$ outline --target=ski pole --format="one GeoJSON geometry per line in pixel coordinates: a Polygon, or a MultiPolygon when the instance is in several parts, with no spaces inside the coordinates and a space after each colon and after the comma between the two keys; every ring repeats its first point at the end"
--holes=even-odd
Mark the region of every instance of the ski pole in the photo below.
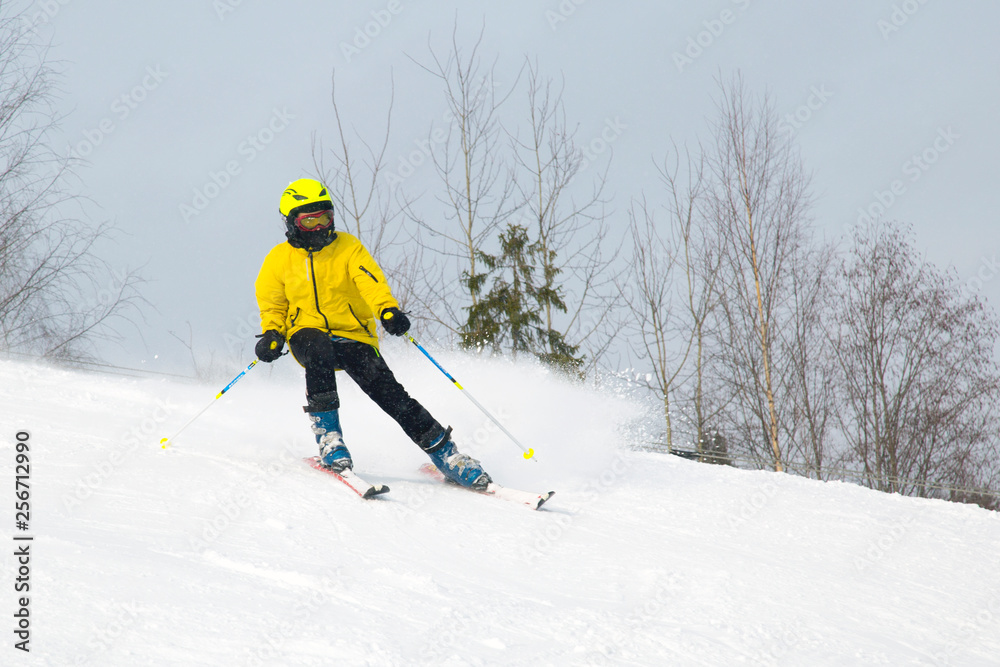
{"type": "Polygon", "coordinates": [[[427,352],[425,348],[420,345],[411,334],[405,333],[406,338],[418,348],[453,384],[506,434],[522,451],[525,459],[533,459],[534,455],[533,448],[526,448],[467,390],[427,352]]]}
{"type": "Polygon", "coordinates": [[[251,369],[258,363],[259,359],[255,359],[251,363],[221,390],[212,401],[193,417],[172,436],[161,439],[160,443],[162,449],[167,449],[172,443],[172,441],[192,423],[203,414],[238,381],[251,369]]]}

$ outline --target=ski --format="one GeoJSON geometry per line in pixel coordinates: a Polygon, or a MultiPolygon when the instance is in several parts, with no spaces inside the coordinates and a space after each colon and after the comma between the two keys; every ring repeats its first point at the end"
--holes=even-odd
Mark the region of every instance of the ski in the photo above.
{"type": "MultiPolygon", "coordinates": [[[[537,510],[554,495],[554,491],[541,494],[504,487],[492,481],[484,491],[467,489],[478,493],[517,503],[537,510]]],[[[435,466],[430,463],[425,463],[419,468],[422,473],[438,481],[448,483],[460,488],[465,488],[449,479],[435,466]]]]}
{"type": "Polygon", "coordinates": [[[318,456],[308,457],[303,459],[310,467],[335,477],[356,493],[362,498],[366,499],[370,499],[386,493],[390,490],[388,486],[381,484],[372,485],[365,481],[350,469],[345,470],[341,473],[337,473],[321,464],[318,456]]]}

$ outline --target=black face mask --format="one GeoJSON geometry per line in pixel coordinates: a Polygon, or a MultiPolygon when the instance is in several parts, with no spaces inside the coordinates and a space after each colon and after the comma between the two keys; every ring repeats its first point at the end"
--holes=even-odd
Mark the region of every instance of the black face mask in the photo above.
{"type": "Polygon", "coordinates": [[[289,244],[293,247],[306,250],[309,252],[315,252],[320,250],[334,241],[336,237],[336,232],[332,228],[308,232],[303,231],[296,228],[286,231],[286,237],[289,244]]]}
{"type": "Polygon", "coordinates": [[[330,244],[336,237],[332,218],[333,214],[333,209],[330,202],[315,202],[293,209],[283,218],[286,229],[286,238],[291,246],[311,252],[319,251],[330,244]],[[295,223],[295,215],[329,210],[331,214],[331,222],[329,228],[310,231],[300,229],[295,223]]]}

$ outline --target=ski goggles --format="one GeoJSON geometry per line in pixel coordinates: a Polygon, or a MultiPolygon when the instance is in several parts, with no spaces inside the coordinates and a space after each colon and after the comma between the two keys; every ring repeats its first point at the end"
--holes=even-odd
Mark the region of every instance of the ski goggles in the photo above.
{"type": "Polygon", "coordinates": [[[303,231],[314,231],[327,229],[332,225],[333,221],[332,211],[328,210],[323,210],[314,212],[306,213],[300,215],[295,218],[295,224],[297,228],[303,231]]]}

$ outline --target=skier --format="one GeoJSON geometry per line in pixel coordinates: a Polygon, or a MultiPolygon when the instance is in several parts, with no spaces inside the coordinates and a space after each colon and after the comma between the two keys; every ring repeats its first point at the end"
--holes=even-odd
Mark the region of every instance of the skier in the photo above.
{"type": "Polygon", "coordinates": [[[336,473],[354,467],[342,435],[335,370],[343,369],[378,406],[399,423],[405,433],[425,452],[444,475],[463,486],[482,491],[493,481],[476,460],[458,452],[451,436],[452,427],[444,428],[396,379],[378,350],[376,317],[389,334],[399,336],[408,332],[411,323],[393,296],[382,271],[357,237],[334,230],[334,206],[327,189],[321,182],[311,179],[300,179],[290,183],[280,197],[279,210],[285,224],[287,241],[276,246],[267,254],[255,283],[263,333],[255,348],[259,360],[270,363],[280,357],[286,340],[295,359],[305,368],[307,411],[323,465],[336,473]]]}

